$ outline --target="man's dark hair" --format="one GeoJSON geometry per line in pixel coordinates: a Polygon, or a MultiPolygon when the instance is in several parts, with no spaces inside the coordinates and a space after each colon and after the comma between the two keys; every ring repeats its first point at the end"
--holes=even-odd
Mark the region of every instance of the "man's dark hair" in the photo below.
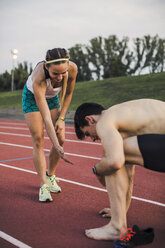
{"type": "Polygon", "coordinates": [[[103,110],[105,110],[105,109],[102,105],[95,103],[84,103],[78,107],[75,113],[74,120],[75,131],[78,138],[82,140],[85,138],[85,137],[84,133],[79,129],[89,125],[87,120],[85,118],[86,116],[91,115],[100,115],[103,110]]]}

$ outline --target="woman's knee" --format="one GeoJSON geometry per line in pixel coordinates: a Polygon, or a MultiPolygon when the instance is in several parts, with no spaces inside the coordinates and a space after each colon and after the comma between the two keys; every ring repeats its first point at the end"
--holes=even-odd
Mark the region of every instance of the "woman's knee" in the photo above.
{"type": "Polygon", "coordinates": [[[39,149],[43,149],[44,145],[44,136],[42,135],[34,135],[32,139],[33,139],[33,144],[34,148],[39,149]]]}

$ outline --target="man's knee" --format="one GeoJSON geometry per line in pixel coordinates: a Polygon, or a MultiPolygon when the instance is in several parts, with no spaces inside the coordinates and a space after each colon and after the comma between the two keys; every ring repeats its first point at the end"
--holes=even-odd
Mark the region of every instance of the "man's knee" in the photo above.
{"type": "Polygon", "coordinates": [[[119,157],[114,158],[116,157],[114,157],[113,161],[111,158],[109,162],[112,168],[117,171],[118,170],[120,170],[123,166],[125,162],[124,157],[123,156],[119,157]]]}
{"type": "Polygon", "coordinates": [[[111,173],[112,169],[114,172],[119,170],[123,167],[124,163],[124,158],[119,158],[111,159],[113,158],[107,159],[106,157],[105,162],[106,167],[105,171],[106,171],[105,175],[109,175],[109,170],[111,173]]]}

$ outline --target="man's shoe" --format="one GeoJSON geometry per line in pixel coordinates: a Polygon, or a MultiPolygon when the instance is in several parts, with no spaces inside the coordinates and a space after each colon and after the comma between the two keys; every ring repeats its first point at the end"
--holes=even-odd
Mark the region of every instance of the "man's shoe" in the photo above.
{"type": "Polygon", "coordinates": [[[120,236],[120,239],[115,241],[114,243],[113,243],[115,247],[122,248],[131,248],[136,246],[145,245],[153,242],[154,238],[154,229],[152,228],[148,228],[144,230],[140,230],[138,226],[136,225],[134,225],[133,228],[129,228],[124,231],[120,236]]]}
{"type": "Polygon", "coordinates": [[[45,184],[40,188],[39,195],[39,201],[44,202],[49,202],[53,201],[53,200],[50,193],[50,189],[48,185],[46,184],[45,184]]]}
{"type": "Polygon", "coordinates": [[[50,188],[50,192],[54,193],[58,193],[61,192],[61,189],[58,185],[56,181],[58,180],[56,179],[55,175],[51,176],[48,175],[48,173],[46,173],[46,177],[47,183],[50,188]]]}

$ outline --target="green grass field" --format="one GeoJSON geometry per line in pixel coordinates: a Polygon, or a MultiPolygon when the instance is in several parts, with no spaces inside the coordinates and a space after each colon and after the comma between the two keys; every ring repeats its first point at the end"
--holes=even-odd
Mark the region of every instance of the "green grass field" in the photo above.
{"type": "MultiPolygon", "coordinates": [[[[106,108],[112,105],[123,102],[128,100],[144,98],[150,98],[157,99],[165,101],[165,72],[161,72],[163,73],[150,74],[138,76],[133,76],[112,78],[104,80],[96,81],[92,81],[76,83],[71,105],[70,104],[69,110],[76,110],[77,106],[84,102],[96,102],[102,104],[106,108]]],[[[9,92],[4,92],[0,93],[0,108],[21,108],[21,102],[22,92],[20,89],[19,91],[9,92]]]]}

